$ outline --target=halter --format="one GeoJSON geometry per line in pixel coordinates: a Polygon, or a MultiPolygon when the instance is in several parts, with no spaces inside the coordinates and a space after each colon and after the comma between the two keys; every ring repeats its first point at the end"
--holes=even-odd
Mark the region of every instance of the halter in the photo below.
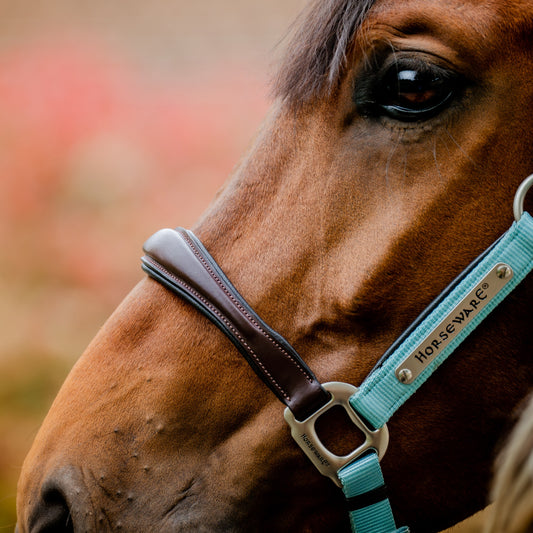
{"type": "Polygon", "coordinates": [[[269,327],[246,302],[194,234],[182,228],[160,230],[145,242],[142,267],[151,277],[193,305],[222,330],[247,360],[252,368],[286,407],[284,415],[294,439],[321,473],[331,478],[344,492],[349,508],[352,531],[358,533],[408,533],[408,527],[396,528],[379,463],[386,451],[389,439],[386,422],[418,389],[490,312],[523,280],[533,267],[533,219],[523,208],[525,195],[533,183],[532,174],[518,188],[513,205],[515,220],[510,229],[463,271],[415,321],[387,351],[359,388],[347,383],[333,382],[321,384],[296,351],[283,337],[269,327]],[[346,456],[338,456],[329,451],[320,440],[315,430],[315,421],[335,405],[342,405],[353,424],[364,434],[365,442],[346,456]]]}

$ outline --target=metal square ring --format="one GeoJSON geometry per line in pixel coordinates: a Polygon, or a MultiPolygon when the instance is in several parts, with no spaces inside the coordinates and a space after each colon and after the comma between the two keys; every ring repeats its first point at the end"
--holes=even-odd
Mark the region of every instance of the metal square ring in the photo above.
{"type": "Polygon", "coordinates": [[[303,421],[296,420],[292,412],[287,408],[284,413],[284,418],[291,428],[291,435],[318,470],[322,474],[331,479],[341,488],[341,483],[337,475],[339,470],[370,449],[375,449],[380,460],[385,453],[389,442],[389,435],[386,425],[376,430],[370,429],[349,404],[350,397],[357,391],[357,387],[346,383],[338,382],[329,382],[322,385],[324,389],[330,393],[331,397],[329,402],[309,417],[303,421]],[[316,420],[335,405],[342,405],[353,424],[365,435],[365,442],[347,455],[339,456],[329,451],[320,440],[315,429],[316,420]]]}

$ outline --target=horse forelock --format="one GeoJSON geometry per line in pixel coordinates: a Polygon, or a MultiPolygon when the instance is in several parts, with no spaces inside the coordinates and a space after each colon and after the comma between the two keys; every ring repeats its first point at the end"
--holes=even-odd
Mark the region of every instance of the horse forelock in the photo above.
{"type": "Polygon", "coordinates": [[[373,4],[376,0],[314,0],[302,13],[293,26],[291,37],[273,83],[273,94],[290,105],[296,105],[308,102],[327,93],[338,83],[346,66],[347,51],[354,36],[373,4]]]}
{"type": "MultiPolygon", "coordinates": [[[[339,83],[348,66],[347,56],[356,34],[377,0],[312,0],[296,20],[287,36],[288,42],[279,66],[273,78],[272,91],[273,98],[279,98],[290,107],[297,107],[328,95],[339,83]]],[[[506,42],[510,33],[515,36],[521,31],[527,35],[528,41],[533,21],[533,11],[529,2],[501,0],[496,3],[497,23],[494,18],[494,12],[488,10],[489,20],[496,23],[491,25],[491,33],[499,35],[500,42],[506,42]]],[[[480,31],[480,47],[486,36],[480,31]]],[[[418,22],[421,16],[420,12],[417,16],[418,22]]]]}

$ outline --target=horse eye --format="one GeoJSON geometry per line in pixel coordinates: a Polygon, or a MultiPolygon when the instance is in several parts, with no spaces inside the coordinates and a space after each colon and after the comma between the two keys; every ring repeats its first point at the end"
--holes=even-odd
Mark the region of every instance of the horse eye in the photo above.
{"type": "Polygon", "coordinates": [[[458,81],[445,70],[435,67],[429,68],[403,67],[395,65],[387,71],[382,79],[374,101],[378,111],[393,118],[404,121],[419,121],[428,119],[434,116],[444,109],[451,101],[456,91],[458,81]]]}
{"type": "Polygon", "coordinates": [[[400,57],[396,55],[391,58],[382,62],[378,60],[374,63],[374,68],[369,63],[369,68],[361,73],[355,81],[354,90],[354,101],[361,116],[374,117],[384,116],[405,122],[420,122],[432,118],[448,107],[466,86],[467,82],[460,74],[446,67],[440,66],[430,59],[417,57],[400,57]]]}

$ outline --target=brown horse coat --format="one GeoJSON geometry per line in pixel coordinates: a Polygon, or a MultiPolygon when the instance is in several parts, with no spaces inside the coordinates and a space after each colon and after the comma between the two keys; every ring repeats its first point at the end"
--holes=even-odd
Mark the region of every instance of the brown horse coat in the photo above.
{"type": "MultiPolygon", "coordinates": [[[[447,284],[511,224],[513,191],[533,169],[533,3],[523,0],[393,0],[316,2],[303,18],[276,85],[277,99],[253,146],[194,229],[233,283],[264,320],[288,339],[321,380],[361,384],[383,352],[447,284]]],[[[63,385],[25,462],[18,490],[18,531],[226,531],[327,532],[348,530],[342,499],[330,481],[320,476],[292,441],[277,402],[224,336],[189,306],[148,278],[136,287],[93,340],[63,385]]],[[[533,282],[530,278],[500,306],[390,422],[391,444],[382,465],[398,524],[410,524],[413,531],[439,531],[485,505],[495,445],[506,430],[510,413],[531,388],[531,326],[533,282]]],[[[341,436],[339,446],[351,448],[350,439],[341,436]]],[[[338,435],[335,421],[327,431],[338,435]]]]}

